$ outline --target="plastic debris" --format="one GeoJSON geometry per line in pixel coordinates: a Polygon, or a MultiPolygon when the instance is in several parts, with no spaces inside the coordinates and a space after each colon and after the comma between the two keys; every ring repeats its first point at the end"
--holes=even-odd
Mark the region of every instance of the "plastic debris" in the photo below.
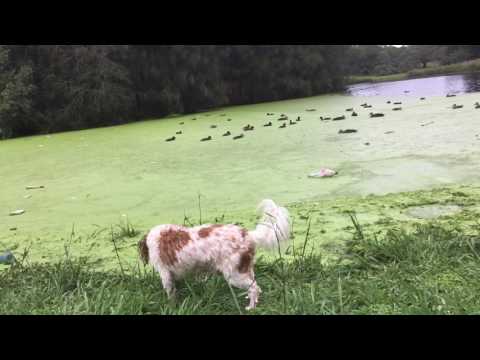
{"type": "Polygon", "coordinates": [[[338,172],[337,171],[326,168],[323,168],[318,171],[312,173],[307,177],[314,178],[319,178],[332,177],[338,174],[338,172]]]}
{"type": "Polygon", "coordinates": [[[8,251],[5,253],[0,255],[0,264],[7,265],[13,265],[15,262],[15,258],[13,254],[9,251],[8,251]]]}

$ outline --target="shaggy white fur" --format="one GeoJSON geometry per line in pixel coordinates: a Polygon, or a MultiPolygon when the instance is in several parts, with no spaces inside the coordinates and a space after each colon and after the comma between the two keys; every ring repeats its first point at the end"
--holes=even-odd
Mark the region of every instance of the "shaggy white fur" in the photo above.
{"type": "Polygon", "coordinates": [[[249,304],[246,310],[250,310],[256,307],[261,291],[255,280],[254,269],[254,257],[257,246],[272,250],[277,250],[290,239],[290,221],[288,211],[271,200],[263,200],[257,208],[263,219],[252,232],[236,225],[214,225],[210,224],[189,228],[181,226],[168,224],[155,227],[139,243],[139,249],[143,260],[153,266],[160,275],[164,287],[169,297],[174,296],[175,292],[174,280],[180,278],[187,272],[206,268],[220,272],[231,285],[248,291],[249,304]]]}

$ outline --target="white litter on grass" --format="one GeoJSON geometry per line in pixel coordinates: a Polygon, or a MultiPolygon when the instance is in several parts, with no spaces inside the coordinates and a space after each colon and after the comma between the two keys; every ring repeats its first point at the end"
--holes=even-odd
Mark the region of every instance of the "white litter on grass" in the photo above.
{"type": "Polygon", "coordinates": [[[313,178],[319,178],[332,177],[338,174],[337,171],[326,168],[323,168],[318,171],[312,173],[308,175],[308,177],[313,178]]]}
{"type": "Polygon", "coordinates": [[[21,215],[25,213],[25,210],[17,210],[12,212],[11,211],[10,216],[16,216],[21,215]]]}

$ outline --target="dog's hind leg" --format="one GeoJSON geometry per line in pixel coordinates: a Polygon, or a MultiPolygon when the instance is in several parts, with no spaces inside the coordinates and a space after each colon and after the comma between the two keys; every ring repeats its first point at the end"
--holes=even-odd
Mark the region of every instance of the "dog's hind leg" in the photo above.
{"type": "Polygon", "coordinates": [[[175,297],[175,288],[174,279],[172,273],[167,269],[163,268],[159,268],[157,269],[160,275],[162,282],[162,284],[166,292],[169,299],[174,299],[175,297]]]}

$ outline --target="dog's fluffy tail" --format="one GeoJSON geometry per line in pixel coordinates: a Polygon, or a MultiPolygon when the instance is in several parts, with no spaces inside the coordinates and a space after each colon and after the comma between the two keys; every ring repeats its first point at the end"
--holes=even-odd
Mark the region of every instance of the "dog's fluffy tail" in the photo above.
{"type": "Polygon", "coordinates": [[[273,250],[280,248],[282,243],[286,243],[290,237],[290,219],[288,210],[283,207],[278,206],[274,201],[267,199],[259,203],[257,210],[262,217],[262,219],[255,230],[249,232],[249,234],[257,245],[266,249],[273,250]]]}

